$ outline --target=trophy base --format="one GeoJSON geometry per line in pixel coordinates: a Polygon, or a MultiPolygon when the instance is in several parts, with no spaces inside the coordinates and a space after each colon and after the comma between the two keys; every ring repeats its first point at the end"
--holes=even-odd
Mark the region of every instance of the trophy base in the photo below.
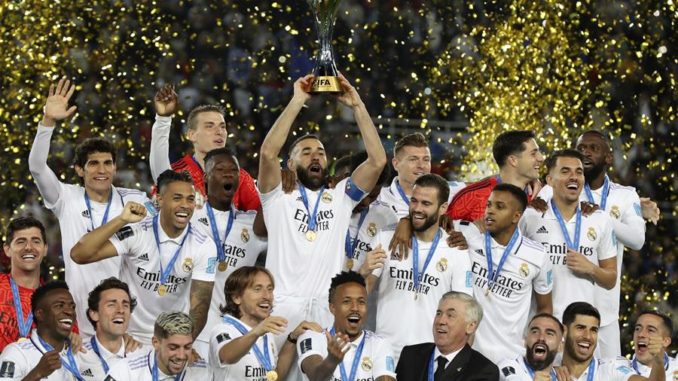
{"type": "Polygon", "coordinates": [[[311,93],[340,93],[342,92],[338,77],[332,76],[318,76],[314,78],[311,88],[311,93]]]}

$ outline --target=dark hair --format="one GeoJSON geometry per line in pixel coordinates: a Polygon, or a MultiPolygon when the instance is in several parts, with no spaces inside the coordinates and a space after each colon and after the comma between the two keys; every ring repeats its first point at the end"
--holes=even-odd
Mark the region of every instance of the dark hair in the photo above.
{"type": "Polygon", "coordinates": [[[69,288],[66,282],[59,280],[55,280],[38,287],[34,292],[31,297],[31,310],[34,316],[36,316],[36,313],[41,302],[51,291],[62,289],[69,291],[69,288]]]}
{"type": "Polygon", "coordinates": [[[131,296],[128,284],[114,277],[110,277],[103,280],[89,293],[87,303],[89,304],[86,312],[87,318],[95,329],[97,325],[95,321],[93,321],[89,315],[89,311],[98,311],[101,295],[104,291],[112,289],[119,289],[124,291],[128,296],[130,300],[130,310],[133,311],[136,306],[136,299],[131,296]]]}
{"type": "Polygon", "coordinates": [[[438,192],[438,201],[440,205],[448,201],[450,191],[448,182],[444,178],[439,175],[430,173],[423,175],[416,179],[414,185],[421,187],[433,187],[437,188],[438,192]]]}
{"type": "Polygon", "coordinates": [[[221,148],[214,149],[209,151],[204,158],[205,169],[206,168],[208,167],[208,163],[214,159],[214,157],[224,155],[224,156],[228,156],[232,158],[237,166],[239,167],[239,163],[236,156],[235,155],[229,148],[225,147],[221,148]]]}
{"type": "MultiPolygon", "coordinates": [[[[367,160],[368,156],[367,151],[360,151],[351,155],[347,155],[340,158],[335,161],[332,167],[333,171],[332,173],[336,176],[337,171],[346,169],[352,174],[363,162],[367,160]]],[[[384,166],[384,168],[380,174],[375,185],[375,186],[381,186],[385,185],[388,180],[390,176],[390,166],[384,166]]]]}
{"type": "Polygon", "coordinates": [[[352,156],[354,155],[349,154],[344,156],[343,156],[336,160],[334,162],[331,167],[331,172],[330,170],[331,175],[336,176],[340,169],[341,170],[347,170],[350,172],[352,172],[351,168],[353,167],[352,162],[352,156]]]}
{"type": "Polygon", "coordinates": [[[600,323],[600,313],[595,307],[590,304],[586,302],[573,302],[566,308],[563,314],[563,320],[562,322],[564,326],[569,326],[575,319],[577,315],[591,316],[596,318],[600,323]]]}
{"type": "Polygon", "coordinates": [[[74,163],[77,166],[84,168],[90,155],[96,152],[103,153],[110,153],[115,164],[116,158],[116,150],[113,144],[109,141],[103,138],[88,138],[81,143],[75,148],[74,163]]]}
{"type": "MultiPolygon", "coordinates": [[[[611,142],[610,141],[609,137],[601,131],[593,129],[591,129],[583,132],[577,139],[577,140],[585,135],[594,135],[598,137],[607,145],[608,149],[610,149],[611,142]]],[[[576,141],[575,144],[576,146],[576,141]]]]}
{"type": "Polygon", "coordinates": [[[295,147],[301,142],[308,139],[314,139],[320,141],[320,139],[317,135],[313,134],[306,134],[299,137],[292,142],[288,150],[288,156],[292,156],[291,155],[295,147]]]}
{"type": "Polygon", "coordinates": [[[495,138],[492,149],[493,156],[495,161],[500,168],[504,166],[508,157],[508,156],[522,152],[526,149],[525,142],[536,137],[535,136],[534,132],[527,130],[516,130],[502,133],[495,138]]]}
{"type": "Polygon", "coordinates": [[[348,283],[356,283],[362,286],[362,287],[366,287],[366,282],[362,275],[354,271],[343,271],[331,279],[331,284],[329,290],[329,302],[331,303],[337,288],[342,285],[348,283]]]}
{"type": "Polygon", "coordinates": [[[40,221],[35,218],[31,216],[23,216],[12,219],[9,223],[7,227],[6,236],[6,245],[10,245],[13,239],[16,232],[34,227],[39,229],[42,237],[43,242],[46,244],[46,233],[44,225],[40,221]]]}
{"type": "Polygon", "coordinates": [[[161,194],[166,186],[171,183],[176,182],[184,182],[188,183],[193,184],[192,178],[189,172],[185,171],[180,172],[176,172],[170,169],[163,171],[158,177],[157,182],[158,193],[161,194]]]}
{"type": "Polygon", "coordinates": [[[274,288],[275,284],[273,276],[268,269],[258,266],[244,266],[239,268],[229,275],[225,282],[224,286],[225,300],[226,304],[219,307],[222,314],[228,314],[237,318],[241,317],[239,306],[234,302],[233,298],[242,295],[245,289],[251,285],[254,281],[255,276],[260,273],[264,273],[267,274],[274,288]]]}
{"type": "Polygon", "coordinates": [[[548,157],[545,161],[547,172],[550,172],[556,165],[558,158],[563,157],[576,158],[583,162],[584,158],[583,154],[577,150],[571,149],[563,149],[565,150],[556,151],[548,157]]]}
{"type": "Polygon", "coordinates": [[[528,326],[535,320],[539,318],[547,318],[552,320],[557,323],[558,326],[562,335],[563,331],[564,333],[564,327],[562,323],[554,316],[552,314],[546,313],[540,313],[535,315],[529,320],[528,326]]]}
{"type": "Polygon", "coordinates": [[[668,332],[667,336],[672,337],[673,337],[673,332],[674,332],[672,319],[667,315],[658,311],[654,310],[643,310],[639,313],[638,318],[640,318],[640,316],[648,314],[648,315],[652,315],[660,318],[661,319],[663,324],[668,332]]]}
{"type": "Polygon", "coordinates": [[[397,156],[402,149],[407,146],[420,147],[428,147],[428,142],[426,138],[422,133],[417,132],[410,134],[404,136],[395,143],[394,150],[394,156],[397,156]]]}
{"type": "Polygon", "coordinates": [[[528,203],[528,199],[525,191],[516,186],[512,184],[506,183],[500,183],[493,188],[492,192],[507,192],[511,194],[519,203],[521,212],[524,212],[526,208],[528,203]]]}
{"type": "Polygon", "coordinates": [[[208,112],[216,112],[225,117],[225,111],[224,107],[218,104],[206,104],[197,106],[190,111],[187,117],[187,121],[186,123],[189,129],[194,130],[196,129],[196,120],[197,116],[201,113],[208,112]]]}

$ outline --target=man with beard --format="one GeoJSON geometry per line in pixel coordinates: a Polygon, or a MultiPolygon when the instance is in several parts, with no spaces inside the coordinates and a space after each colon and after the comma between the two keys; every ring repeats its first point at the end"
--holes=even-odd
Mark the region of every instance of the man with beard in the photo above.
{"type": "Polygon", "coordinates": [[[514,359],[505,359],[499,362],[498,365],[500,372],[501,381],[550,381],[554,379],[556,375],[556,371],[553,367],[553,363],[557,354],[560,350],[564,329],[563,325],[552,315],[546,313],[542,313],[534,316],[529,323],[524,340],[525,344],[524,348],[526,355],[521,355],[514,359]]]}
{"type": "Polygon", "coordinates": [[[329,331],[321,332],[307,331],[298,338],[299,365],[304,375],[304,380],[321,381],[330,379],[337,380],[358,380],[395,381],[395,364],[391,347],[386,340],[363,328],[367,312],[367,292],[364,278],[358,273],[350,271],[340,273],[332,279],[329,293],[330,309],[334,317],[334,323],[329,331]]]}
{"type": "Polygon", "coordinates": [[[367,255],[377,261],[378,266],[367,279],[368,290],[372,290],[376,285],[378,294],[377,325],[377,334],[387,337],[393,345],[394,353],[398,354],[404,346],[433,340],[431,327],[438,302],[447,291],[458,291],[473,295],[471,268],[468,251],[449,247],[445,242],[448,235],[439,227],[438,220],[446,211],[449,188],[446,180],[436,174],[428,174],[419,177],[415,182],[410,205],[410,214],[411,228],[414,232],[412,236],[412,252],[405,259],[401,252],[396,250],[395,256],[388,257],[384,249],[392,237],[394,231],[385,231],[379,234],[376,241],[377,247],[367,255]]]}
{"type": "Polygon", "coordinates": [[[85,235],[72,249],[71,256],[76,263],[90,263],[121,255],[123,265],[120,271],[120,276],[144,303],[140,304],[131,319],[130,334],[146,345],[150,344],[156,318],[162,311],[177,310],[189,312],[195,323],[194,337],[198,335],[205,324],[211,299],[215,270],[209,266],[210,261],[216,261],[217,254],[214,243],[208,236],[193,228],[189,222],[195,207],[195,193],[189,173],[178,173],[167,170],[158,179],[158,199],[160,210],[158,215],[146,218],[146,210],[142,205],[132,202],[126,204],[122,213],[106,224],[85,235]],[[132,226],[125,225],[139,223],[132,226]]]}
{"type": "MultiPolygon", "coordinates": [[[[208,200],[204,207],[196,209],[191,219],[193,226],[205,235],[211,237],[214,243],[217,254],[216,260],[210,260],[207,272],[215,274],[215,281],[207,320],[206,327],[212,327],[221,321],[220,307],[226,303],[223,287],[226,280],[236,269],[246,266],[253,266],[256,262],[258,257],[266,248],[266,242],[253,233],[253,226],[256,212],[252,211],[247,212],[238,210],[233,203],[233,198],[239,183],[239,164],[236,158],[228,148],[220,148],[208,152],[204,159],[206,172],[205,181],[208,200]]],[[[194,347],[203,359],[207,359],[209,353],[210,329],[204,329],[194,343],[194,347]]]]}
{"type": "Polygon", "coordinates": [[[344,260],[345,235],[350,223],[352,211],[368,191],[372,190],[386,162],[386,155],[370,116],[356,89],[341,75],[342,94],[337,98],[342,104],[352,109],[367,152],[367,158],[352,174],[350,178],[342,180],[332,189],[325,189],[327,162],[324,146],[318,138],[312,135],[302,136],[291,144],[287,164],[289,169],[296,172],[298,181],[296,189],[289,194],[284,193],[281,184],[281,174],[278,156],[288,136],[293,123],[307,100],[311,99],[310,88],[314,76],[308,75],[297,80],[294,85],[294,94],[291,100],[268,133],[261,147],[259,177],[258,185],[260,190],[269,243],[266,262],[266,266],[273,274],[279,290],[276,294],[276,314],[287,318],[289,322],[288,329],[295,327],[303,320],[318,322],[323,327],[332,323],[326,296],[330,279],[341,270],[344,260]]]}
{"type": "Polygon", "coordinates": [[[648,378],[635,374],[630,367],[617,364],[615,360],[601,360],[594,357],[594,351],[597,344],[600,320],[600,314],[596,308],[585,302],[576,302],[569,305],[563,313],[563,324],[565,328],[565,342],[562,362],[561,366],[555,368],[559,380],[594,381],[665,381],[664,360],[664,350],[660,341],[652,342],[648,349],[652,359],[652,370],[648,378]]]}

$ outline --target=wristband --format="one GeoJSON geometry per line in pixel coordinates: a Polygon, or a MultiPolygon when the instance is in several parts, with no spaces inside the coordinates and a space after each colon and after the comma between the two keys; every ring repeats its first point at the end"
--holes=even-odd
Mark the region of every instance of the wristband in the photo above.
{"type": "Polygon", "coordinates": [[[294,338],[294,339],[292,338],[291,333],[289,334],[288,335],[286,340],[291,343],[296,345],[298,340],[298,338],[294,338]]]}

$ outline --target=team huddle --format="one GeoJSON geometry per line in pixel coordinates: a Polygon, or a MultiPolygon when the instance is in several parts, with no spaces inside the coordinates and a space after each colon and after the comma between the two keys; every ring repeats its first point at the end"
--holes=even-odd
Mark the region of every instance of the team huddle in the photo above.
{"type": "Polygon", "coordinates": [[[638,250],[644,245],[646,220],[656,221],[660,213],[654,202],[639,197],[634,188],[612,182],[606,173],[613,161],[609,143],[604,133],[592,129],[579,136],[573,147],[543,157],[533,131],[506,131],[497,137],[491,149],[500,173],[472,184],[448,180],[431,172],[431,154],[425,136],[415,132],[397,140],[390,164],[377,130],[356,89],[341,75],[339,102],[353,112],[365,149],[329,163],[325,147],[317,135],[300,135],[283,151],[293,125],[311,95],[312,75],[296,80],[293,95],[260,146],[257,180],[240,167],[237,156],[226,147],[227,125],[222,107],[202,104],[189,112],[185,125],[194,152],[170,163],[169,134],[179,102],[171,84],[157,91],[149,162],[155,186],[150,195],[144,191],[113,186],[118,165],[115,145],[103,138],[87,138],[75,149],[74,168],[82,183],[66,185],[47,163],[56,122],[71,118],[77,107],[68,105],[76,86],[65,79],[51,86],[27,163],[46,207],[58,217],[66,281],[41,282],[40,263],[48,252],[44,225],[31,216],[14,218],[7,228],[4,250],[11,262],[10,273],[0,275],[1,306],[0,380],[228,380],[266,381],[286,380],[511,380],[678,380],[678,364],[666,354],[673,333],[672,320],[659,311],[643,311],[635,322],[633,359],[622,358],[619,328],[620,281],[624,248],[638,250]],[[546,185],[539,179],[545,169],[546,185]]]}

